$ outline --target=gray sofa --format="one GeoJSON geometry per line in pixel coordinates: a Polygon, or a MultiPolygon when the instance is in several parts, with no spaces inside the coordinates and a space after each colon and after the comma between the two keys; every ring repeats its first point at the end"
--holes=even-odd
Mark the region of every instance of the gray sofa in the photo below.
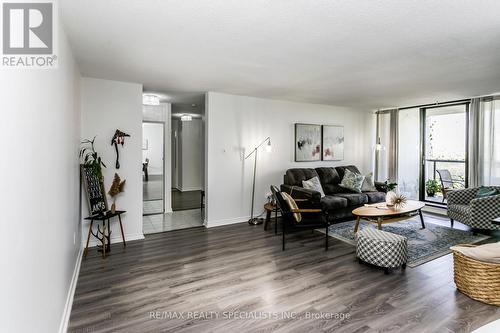
{"type": "Polygon", "coordinates": [[[350,165],[350,166],[310,168],[300,168],[288,169],[284,177],[284,182],[281,186],[281,191],[289,193],[292,197],[302,199],[308,199],[312,206],[319,207],[327,214],[331,222],[341,220],[352,217],[352,210],[363,205],[385,201],[386,192],[384,183],[375,183],[378,191],[374,192],[370,192],[356,193],[344,188],[339,185],[343,177],[346,169],[356,173],[360,173],[356,166],[350,165]],[[322,199],[319,192],[303,188],[302,181],[311,179],[316,175],[320,181],[325,195],[322,199]]]}

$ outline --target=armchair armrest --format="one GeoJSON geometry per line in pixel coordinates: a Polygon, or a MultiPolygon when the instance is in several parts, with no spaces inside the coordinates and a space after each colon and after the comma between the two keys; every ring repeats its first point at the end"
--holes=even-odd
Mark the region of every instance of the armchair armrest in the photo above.
{"type": "Polygon", "coordinates": [[[448,204],[470,204],[473,199],[475,199],[476,194],[478,190],[478,188],[469,188],[467,189],[461,189],[449,191],[446,196],[448,204]]]}
{"type": "Polygon", "coordinates": [[[306,199],[311,202],[315,204],[319,204],[321,200],[321,194],[317,191],[311,190],[296,186],[292,186],[283,184],[281,186],[281,191],[286,192],[291,195],[294,199],[306,199]]]}
{"type": "Polygon", "coordinates": [[[292,209],[291,212],[294,213],[320,213],[323,211],[320,209],[292,209]]]}
{"type": "Polygon", "coordinates": [[[470,207],[471,211],[470,215],[473,219],[480,220],[483,222],[489,222],[494,219],[500,216],[500,195],[494,195],[492,196],[477,198],[471,200],[470,207]]]}
{"type": "Polygon", "coordinates": [[[376,181],[374,182],[376,189],[380,192],[388,193],[387,192],[387,187],[385,183],[384,182],[380,182],[376,181]]]}

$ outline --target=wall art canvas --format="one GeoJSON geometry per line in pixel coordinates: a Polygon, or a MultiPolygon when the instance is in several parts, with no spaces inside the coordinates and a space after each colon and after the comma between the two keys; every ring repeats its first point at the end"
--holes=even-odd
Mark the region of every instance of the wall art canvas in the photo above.
{"type": "Polygon", "coordinates": [[[344,160],[344,126],[327,125],[323,125],[322,130],[322,144],[323,148],[322,155],[322,159],[326,161],[329,160],[344,160]]]}
{"type": "Polygon", "coordinates": [[[295,162],[316,161],[321,161],[321,125],[305,124],[295,124],[295,162]]]}

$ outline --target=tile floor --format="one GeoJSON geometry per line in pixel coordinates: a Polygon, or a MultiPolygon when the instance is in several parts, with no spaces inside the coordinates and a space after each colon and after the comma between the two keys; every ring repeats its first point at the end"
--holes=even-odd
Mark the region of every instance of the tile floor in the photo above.
{"type": "Polygon", "coordinates": [[[149,234],[182,229],[196,227],[201,227],[203,224],[203,218],[201,209],[195,209],[189,210],[176,211],[172,213],[160,214],[145,216],[143,216],[143,230],[144,234],[149,234]]]}

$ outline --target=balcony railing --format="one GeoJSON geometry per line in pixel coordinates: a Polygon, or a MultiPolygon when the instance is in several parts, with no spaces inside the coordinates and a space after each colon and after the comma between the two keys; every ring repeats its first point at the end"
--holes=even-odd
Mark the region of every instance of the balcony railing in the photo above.
{"type": "MultiPolygon", "coordinates": [[[[451,173],[454,181],[465,183],[465,176],[466,178],[465,171],[465,160],[442,159],[426,159],[426,166],[428,166],[427,162],[428,163],[432,165],[432,176],[434,180],[439,180],[439,176],[436,171],[438,162],[439,163],[454,164],[463,164],[463,172],[460,172],[460,174],[457,174],[457,172],[451,172],[454,170],[450,170],[451,173]],[[454,179],[458,176],[464,178],[462,179],[454,179]]],[[[447,168],[442,168],[445,169],[449,169],[447,168]]]]}

